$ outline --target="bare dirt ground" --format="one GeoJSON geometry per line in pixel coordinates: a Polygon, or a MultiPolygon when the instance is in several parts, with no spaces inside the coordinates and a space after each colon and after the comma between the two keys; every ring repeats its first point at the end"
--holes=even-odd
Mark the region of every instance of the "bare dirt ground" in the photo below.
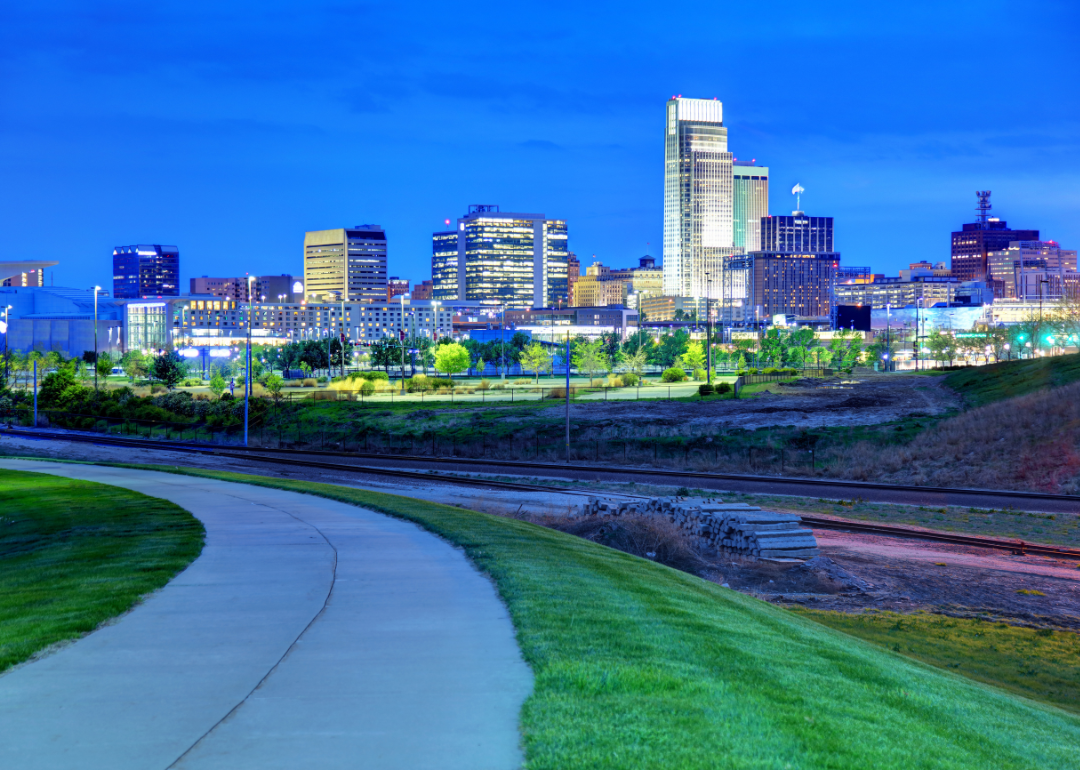
{"type": "MultiPolygon", "coordinates": [[[[1035,556],[1014,556],[984,549],[881,536],[815,530],[822,556],[807,563],[780,563],[715,553],[704,554],[707,564],[703,577],[772,603],[854,612],[869,608],[906,612],[921,610],[963,617],[982,617],[1020,625],[1080,630],[1080,569],[1078,563],[1035,556]]],[[[429,482],[347,473],[166,452],[145,453],[134,449],[10,438],[0,436],[0,452],[74,460],[149,463],[208,468],[338,484],[418,498],[495,514],[535,520],[572,516],[584,497],[560,492],[539,493],[455,486],[434,478],[429,482]]]]}
{"type": "MultiPolygon", "coordinates": [[[[789,384],[770,385],[770,390],[745,398],[695,402],[682,402],[658,400],[571,403],[571,419],[597,424],[626,425],[638,428],[649,426],[678,426],[710,431],[723,427],[750,429],[786,425],[809,428],[883,423],[914,416],[930,416],[960,407],[960,398],[943,384],[942,378],[901,374],[879,375],[870,374],[841,379],[802,379],[789,384]]],[[[556,419],[563,415],[562,407],[554,407],[538,413],[546,419],[556,419]]]]}

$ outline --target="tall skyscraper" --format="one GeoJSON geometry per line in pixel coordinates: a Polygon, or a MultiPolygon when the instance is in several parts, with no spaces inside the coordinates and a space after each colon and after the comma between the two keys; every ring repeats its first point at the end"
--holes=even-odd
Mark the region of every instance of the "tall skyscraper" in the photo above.
{"type": "Polygon", "coordinates": [[[716,100],[690,99],[679,96],[667,101],[665,133],[664,240],[663,254],[664,294],[671,296],[704,296],[720,271],[722,258],[736,253],[733,216],[733,156],[728,150],[727,129],[723,124],[722,103],[716,100]]]}
{"type": "Polygon", "coordinates": [[[980,191],[976,193],[979,202],[977,208],[978,215],[975,223],[963,224],[961,231],[951,233],[951,267],[953,275],[960,281],[986,281],[988,273],[988,252],[1008,249],[1012,241],[1039,241],[1039,230],[1009,230],[1006,222],[988,215],[992,207],[989,201],[991,191],[980,191]]]}
{"type": "Polygon", "coordinates": [[[355,227],[306,232],[304,242],[304,282],[307,299],[326,301],[340,299],[338,292],[344,292],[344,301],[361,302],[385,302],[387,294],[387,238],[382,227],[375,225],[362,225],[355,227]]]}
{"type": "Polygon", "coordinates": [[[495,205],[471,205],[467,215],[457,220],[457,230],[433,233],[432,273],[435,299],[477,302],[495,307],[523,308],[548,306],[560,299],[565,303],[567,295],[567,226],[564,220],[547,219],[544,215],[502,212],[495,205]]]}
{"type": "Polygon", "coordinates": [[[769,215],[769,171],[768,167],[754,165],[754,161],[748,162],[733,161],[733,236],[735,248],[744,252],[758,251],[761,247],[761,220],[769,215]]]}
{"type": "Polygon", "coordinates": [[[114,280],[113,297],[119,299],[134,299],[150,297],[179,296],[179,252],[177,246],[147,245],[117,246],[113,253],[114,280]]]}

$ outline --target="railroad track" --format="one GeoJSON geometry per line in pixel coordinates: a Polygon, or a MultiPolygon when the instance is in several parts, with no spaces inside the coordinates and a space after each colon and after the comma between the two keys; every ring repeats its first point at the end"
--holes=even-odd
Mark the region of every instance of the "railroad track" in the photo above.
{"type": "MultiPolygon", "coordinates": [[[[363,474],[404,478],[468,486],[591,497],[601,495],[631,499],[649,499],[645,496],[620,493],[604,493],[560,487],[491,480],[469,476],[427,471],[423,472],[355,464],[310,460],[311,456],[345,456],[358,459],[378,456],[292,450],[274,450],[243,448],[228,448],[184,443],[82,434],[35,431],[0,430],[0,434],[39,439],[57,440],[165,451],[175,451],[240,460],[363,474]]],[[[1015,540],[957,534],[892,525],[834,519],[800,514],[803,522],[814,528],[848,531],[914,539],[1006,551],[1018,554],[1027,554],[1080,560],[1080,550],[1015,540]]],[[[762,479],[766,477],[750,477],[725,474],[686,474],[668,471],[665,475],[685,476],[690,475],[762,479]]],[[[523,463],[481,461],[476,464],[520,467],[523,463]]],[[[445,459],[406,456],[402,459],[433,461],[445,459]]],[[[576,467],[542,464],[546,468],[564,469],[576,467]]],[[[1051,497],[1077,501],[1074,497],[1059,495],[1051,497]]],[[[591,466],[577,466],[578,470],[598,470],[591,466]]],[[[1034,493],[1030,497],[1043,498],[1048,496],[1034,493]]],[[[1013,493],[1021,497],[1026,493],[1013,493]]],[[[631,469],[640,474],[641,469],[631,469]]],[[[964,492],[970,490],[947,490],[964,492]]]]}

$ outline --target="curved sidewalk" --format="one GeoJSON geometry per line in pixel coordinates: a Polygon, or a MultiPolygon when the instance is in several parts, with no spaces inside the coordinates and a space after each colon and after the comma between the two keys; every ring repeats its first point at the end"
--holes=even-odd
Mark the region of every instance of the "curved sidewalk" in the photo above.
{"type": "Polygon", "coordinates": [[[414,525],[346,504],[297,493],[157,472],[3,459],[0,468],[46,473],[114,485],[173,502],[197,515],[208,531],[204,551],[187,569],[127,615],[55,653],[0,676],[0,768],[98,770],[365,768],[388,770],[516,768],[521,762],[517,715],[532,686],[532,674],[520,657],[509,616],[491,584],[457,549],[414,525]]]}

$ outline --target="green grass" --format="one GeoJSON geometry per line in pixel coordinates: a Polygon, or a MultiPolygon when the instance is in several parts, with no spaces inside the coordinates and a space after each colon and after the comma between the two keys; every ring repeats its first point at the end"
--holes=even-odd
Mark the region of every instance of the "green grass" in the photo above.
{"type": "Polygon", "coordinates": [[[199,554],[203,543],[204,528],[194,517],[173,504],[119,488],[41,474],[0,470],[0,631],[0,672],[50,645],[88,633],[107,620],[130,609],[142,595],[161,587],[199,554]]]}
{"type": "Polygon", "coordinates": [[[402,497],[310,482],[270,479],[224,472],[139,466],[318,495],[380,511],[415,522],[463,548],[476,565],[492,577],[511,614],[523,655],[535,673],[535,689],[520,715],[529,770],[584,768],[961,768],[1080,767],[1080,720],[1070,714],[940,671],[690,575],[528,523],[402,497]]]}
{"type": "Polygon", "coordinates": [[[988,403],[1026,394],[1049,387],[1056,387],[1080,380],[1080,354],[1071,354],[1030,360],[1005,362],[986,366],[972,367],[950,372],[945,379],[946,384],[961,394],[969,406],[978,406],[988,403]]]}
{"type": "Polygon", "coordinates": [[[799,613],[827,626],[872,642],[911,658],[939,667],[951,669],[970,678],[998,686],[1015,693],[1080,713],[1080,636],[1074,632],[1024,628],[972,619],[960,619],[924,613],[905,615],[888,612],[868,612],[854,614],[798,608],[799,613]]]}

